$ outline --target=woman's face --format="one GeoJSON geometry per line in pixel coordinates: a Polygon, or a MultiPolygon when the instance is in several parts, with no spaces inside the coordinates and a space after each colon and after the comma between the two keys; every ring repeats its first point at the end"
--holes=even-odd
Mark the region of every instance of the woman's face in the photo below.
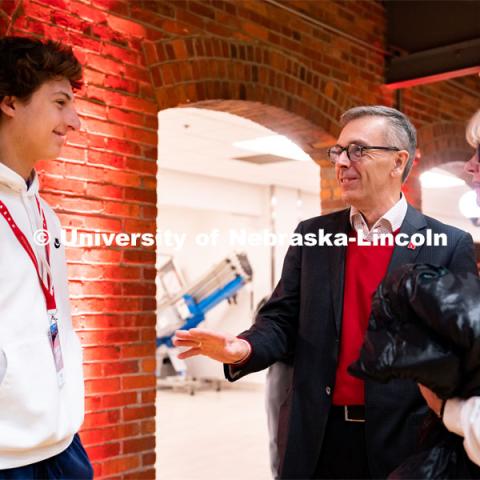
{"type": "Polygon", "coordinates": [[[480,144],[478,144],[474,155],[466,162],[465,167],[465,171],[471,175],[472,179],[473,187],[476,193],[477,197],[477,203],[480,207],[480,144]]]}

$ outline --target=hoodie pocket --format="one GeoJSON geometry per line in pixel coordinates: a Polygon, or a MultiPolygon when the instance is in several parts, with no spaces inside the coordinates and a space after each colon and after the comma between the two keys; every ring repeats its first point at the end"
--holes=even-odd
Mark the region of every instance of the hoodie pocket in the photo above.
{"type": "Polygon", "coordinates": [[[65,407],[68,412],[68,419],[64,423],[59,431],[65,435],[76,433],[82,424],[84,416],[84,405],[85,401],[84,396],[83,363],[83,356],[81,342],[73,331],[65,342],[65,347],[64,351],[69,353],[64,355],[65,367],[65,374],[64,399],[65,407]]]}
{"type": "Polygon", "coordinates": [[[3,346],[7,362],[7,366],[4,378],[0,386],[0,450],[8,451],[23,450],[50,443],[56,440],[55,435],[58,425],[60,402],[56,373],[53,356],[47,334],[40,336],[3,346]]]}

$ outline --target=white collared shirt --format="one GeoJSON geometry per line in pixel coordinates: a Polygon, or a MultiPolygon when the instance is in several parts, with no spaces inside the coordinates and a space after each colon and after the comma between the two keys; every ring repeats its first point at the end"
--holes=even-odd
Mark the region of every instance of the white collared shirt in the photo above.
{"type": "Polygon", "coordinates": [[[360,211],[356,208],[352,206],[350,210],[350,223],[353,229],[357,232],[362,231],[363,237],[366,241],[371,241],[375,235],[376,236],[388,233],[392,233],[398,230],[403,222],[407,213],[408,205],[404,196],[401,192],[401,197],[398,202],[393,205],[382,217],[377,220],[371,229],[368,228],[368,225],[360,211]]]}

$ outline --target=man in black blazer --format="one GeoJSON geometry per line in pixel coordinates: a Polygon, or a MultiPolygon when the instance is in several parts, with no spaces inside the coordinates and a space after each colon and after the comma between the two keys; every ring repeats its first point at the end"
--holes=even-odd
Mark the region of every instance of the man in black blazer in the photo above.
{"type": "Polygon", "coordinates": [[[224,363],[226,378],[233,381],[293,355],[293,378],[291,386],[280,409],[277,439],[279,449],[281,478],[384,478],[415,451],[420,426],[428,409],[415,382],[400,380],[383,385],[367,381],[360,384],[346,373],[346,358],[355,357],[365,331],[373,290],[371,277],[377,276],[375,288],[383,275],[406,263],[430,263],[444,266],[455,272],[477,272],[472,239],[469,234],[425,216],[406,203],[400,189],[412,166],[416,145],[416,130],[402,113],[388,107],[373,106],[352,108],[342,116],[343,126],[337,144],[329,150],[343,198],[352,208],[300,222],[295,232],[302,235],[337,234],[374,239],[374,234],[399,236],[403,234],[413,239],[412,235],[444,234],[448,244],[441,246],[420,245],[413,240],[369,256],[349,245],[291,246],[286,255],[281,278],[270,299],[259,312],[254,325],[250,329],[235,337],[199,329],[177,332],[174,344],[190,348],[180,358],[203,354],[224,363]],[[356,400],[345,405],[338,400],[350,396],[356,400]],[[349,302],[356,297],[360,299],[358,307],[349,302]],[[352,334],[348,329],[354,328],[363,333],[352,334]]]}

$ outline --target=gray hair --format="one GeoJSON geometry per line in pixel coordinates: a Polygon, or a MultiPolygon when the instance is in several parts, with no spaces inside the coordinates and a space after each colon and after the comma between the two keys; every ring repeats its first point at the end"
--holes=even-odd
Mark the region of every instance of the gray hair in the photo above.
{"type": "Polygon", "coordinates": [[[466,133],[466,138],[469,144],[475,149],[480,143],[480,110],[478,110],[472,117],[469,122],[467,126],[466,133]]]}
{"type": "Polygon", "coordinates": [[[382,117],[386,118],[391,128],[386,131],[386,141],[396,147],[407,151],[409,155],[402,177],[402,182],[405,182],[412,168],[416,152],[417,139],[416,138],[416,129],[406,115],[396,109],[380,105],[373,106],[362,106],[352,108],[343,113],[340,119],[341,125],[344,126],[348,123],[356,119],[368,116],[382,117]]]}

